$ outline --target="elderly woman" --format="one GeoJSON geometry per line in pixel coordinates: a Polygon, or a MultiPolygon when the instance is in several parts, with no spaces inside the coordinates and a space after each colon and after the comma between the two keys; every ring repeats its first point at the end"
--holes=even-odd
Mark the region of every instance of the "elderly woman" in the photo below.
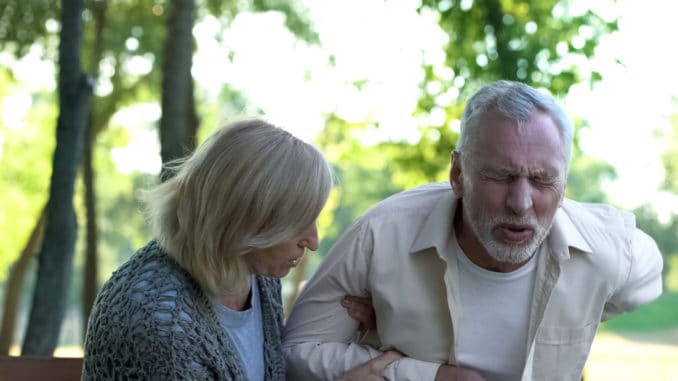
{"type": "MultiPolygon", "coordinates": [[[[234,380],[281,380],[285,378],[285,366],[281,348],[281,336],[283,322],[280,281],[300,260],[306,250],[316,250],[318,246],[316,220],[328,197],[332,184],[330,169],[320,151],[283,130],[261,120],[239,122],[218,131],[196,150],[194,154],[175,166],[175,176],[142,195],[157,238],[138,251],[114,273],[101,289],[91,313],[85,343],[83,379],[234,380]]],[[[356,378],[377,372],[396,357],[390,357],[368,367],[356,368],[356,378]]]]}

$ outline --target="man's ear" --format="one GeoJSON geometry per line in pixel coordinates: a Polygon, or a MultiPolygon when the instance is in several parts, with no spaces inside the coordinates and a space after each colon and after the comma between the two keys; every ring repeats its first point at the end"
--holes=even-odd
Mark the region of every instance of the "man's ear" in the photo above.
{"type": "Polygon", "coordinates": [[[461,163],[461,154],[457,151],[453,151],[451,155],[450,183],[454,192],[457,197],[462,197],[464,189],[463,188],[463,181],[461,163]]]}

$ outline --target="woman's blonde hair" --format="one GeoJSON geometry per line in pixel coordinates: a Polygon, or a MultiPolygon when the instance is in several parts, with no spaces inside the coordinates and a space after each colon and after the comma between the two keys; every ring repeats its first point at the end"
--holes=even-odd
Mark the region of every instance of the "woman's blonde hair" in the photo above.
{"type": "Polygon", "coordinates": [[[321,153],[315,148],[282,129],[260,120],[249,120],[234,123],[217,131],[190,156],[170,165],[176,174],[164,183],[141,194],[158,243],[210,293],[219,296],[231,295],[241,292],[247,284],[247,277],[251,273],[242,257],[255,249],[267,248],[297,236],[314,223],[326,202],[332,186],[332,178],[329,166],[321,153]]]}

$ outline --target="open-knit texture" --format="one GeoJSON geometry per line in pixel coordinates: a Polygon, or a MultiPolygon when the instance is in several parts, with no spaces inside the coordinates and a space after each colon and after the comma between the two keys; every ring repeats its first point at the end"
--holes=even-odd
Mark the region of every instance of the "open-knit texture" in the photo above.
{"type": "MultiPolygon", "coordinates": [[[[246,372],[233,344],[221,326],[209,299],[195,280],[161,249],[157,242],[153,241],[138,251],[112,275],[99,292],[90,317],[86,338],[82,380],[246,380],[246,372]]],[[[260,291],[264,333],[265,380],[285,380],[285,367],[281,344],[281,336],[283,321],[280,283],[278,279],[256,276],[260,291]]]]}

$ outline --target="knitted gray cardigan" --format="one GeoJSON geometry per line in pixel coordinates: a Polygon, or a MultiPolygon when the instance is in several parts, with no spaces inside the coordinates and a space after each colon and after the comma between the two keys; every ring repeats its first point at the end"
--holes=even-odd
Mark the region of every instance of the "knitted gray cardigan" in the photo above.
{"type": "MultiPolygon", "coordinates": [[[[99,292],[90,317],[86,336],[82,380],[246,380],[246,372],[233,344],[219,323],[210,301],[195,280],[161,249],[157,243],[153,241],[138,251],[112,275],[99,292]]],[[[280,280],[257,275],[257,281],[260,289],[264,336],[265,380],[285,380],[285,367],[281,343],[281,335],[283,323],[280,280]]]]}

